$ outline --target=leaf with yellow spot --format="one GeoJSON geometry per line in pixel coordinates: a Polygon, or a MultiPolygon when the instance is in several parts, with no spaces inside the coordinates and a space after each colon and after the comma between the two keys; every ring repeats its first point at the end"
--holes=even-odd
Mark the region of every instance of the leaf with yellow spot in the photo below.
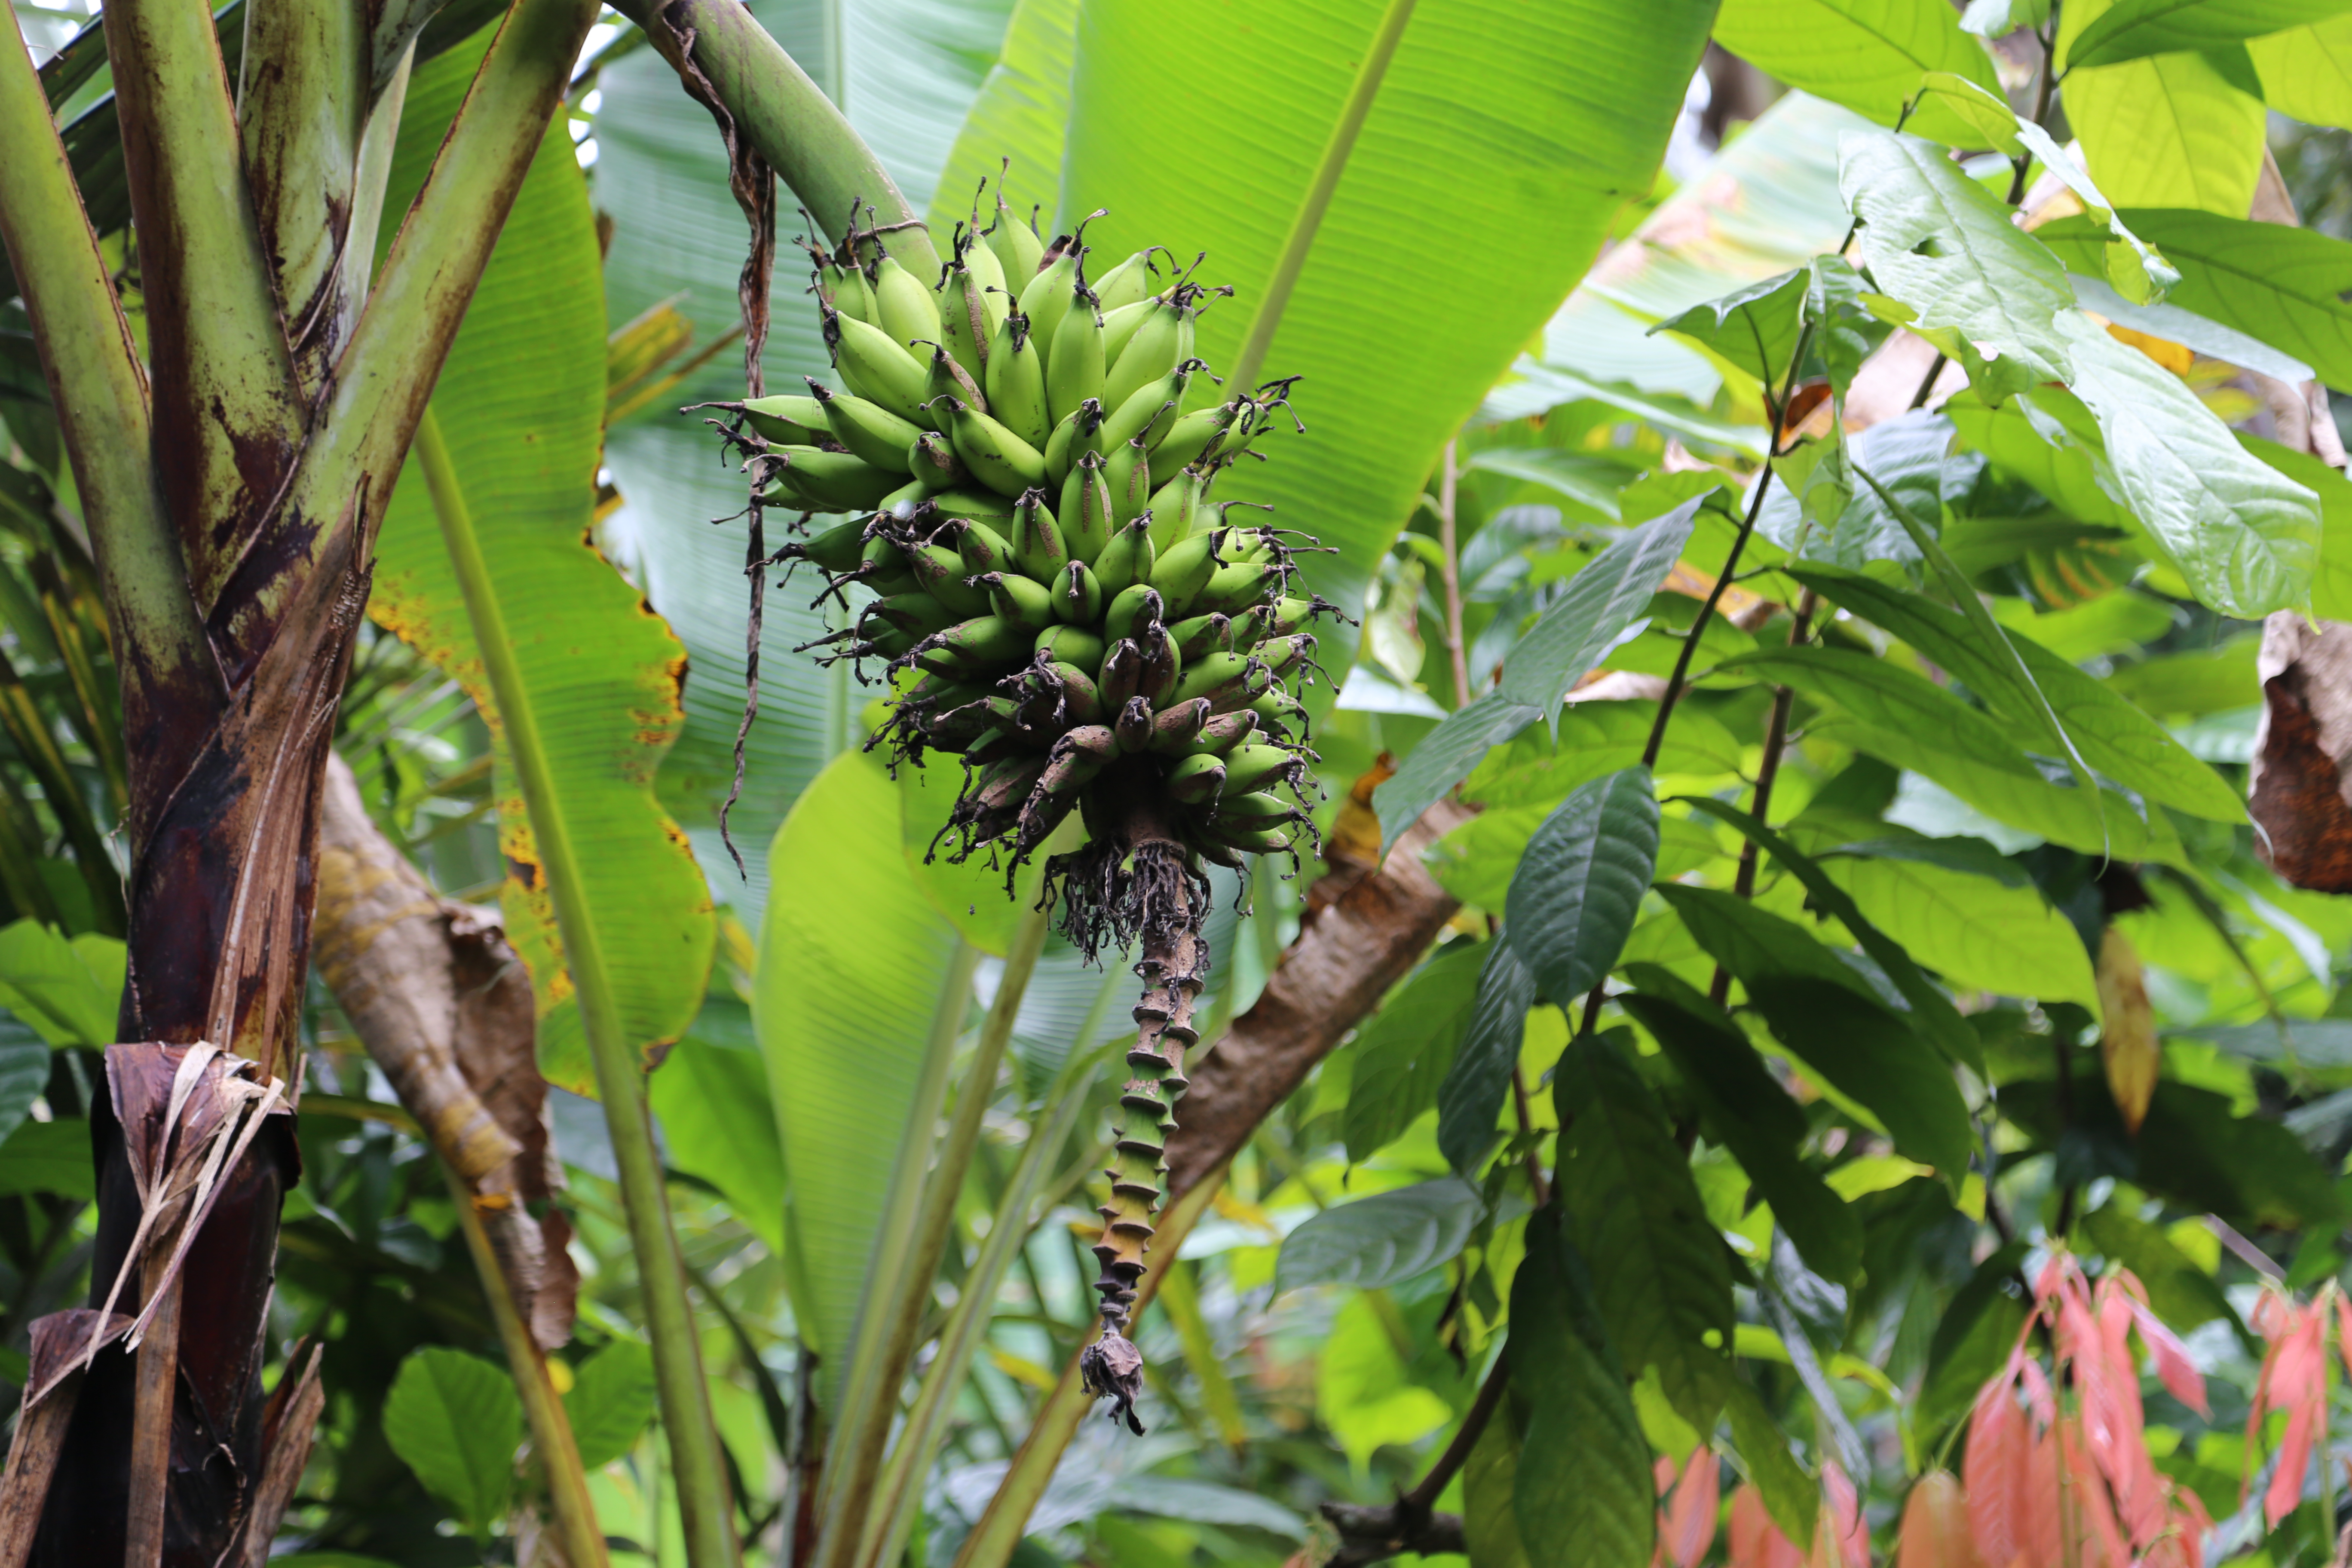
{"type": "Polygon", "coordinates": [[[2137,1134],[2146,1116],[2159,1076],[2160,1054],[2152,1005],[2146,989],[2141,961],[2131,941],[2119,927],[2110,924],[2103,936],[2097,969],[2097,984],[2103,1023],[2099,1051],[2111,1095],[2127,1129],[2137,1134]]]}

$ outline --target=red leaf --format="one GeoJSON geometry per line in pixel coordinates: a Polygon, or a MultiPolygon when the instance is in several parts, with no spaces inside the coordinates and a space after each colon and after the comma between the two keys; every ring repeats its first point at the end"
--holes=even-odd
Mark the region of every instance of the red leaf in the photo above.
{"type": "Polygon", "coordinates": [[[2015,1395],[2014,1382],[2022,1364],[2021,1358],[2013,1358],[2010,1368],[1981,1389],[1973,1410],[1964,1453],[1966,1510],[1976,1552],[1984,1568],[2011,1568],[2022,1559],[2030,1563],[2031,1475],[2034,1444],[2025,1412],[2015,1395]]]}
{"type": "MultiPolygon", "coordinates": [[[[2190,1359],[2181,1340],[2166,1327],[2134,1290],[2130,1300],[2134,1322],[2142,1341],[2155,1361],[2158,1373],[2167,1391],[2202,1417],[2210,1415],[2203,1377],[2190,1359]]],[[[2137,1281],[2129,1280],[2136,1289],[2137,1281]]]]}
{"type": "MultiPolygon", "coordinates": [[[[1720,1509],[1720,1461],[1713,1450],[1703,1445],[1695,1450],[1680,1475],[1669,1506],[1661,1511],[1658,1550],[1664,1561],[1671,1562],[1677,1568],[1696,1568],[1714,1542],[1720,1509]]],[[[1658,1462],[1662,1478],[1673,1477],[1671,1462],[1662,1458],[1658,1462]]]]}
{"type": "Polygon", "coordinates": [[[1817,1556],[1826,1556],[1818,1546],[1834,1541],[1844,1568],[1870,1568],[1870,1545],[1867,1527],[1861,1513],[1856,1489],[1841,1467],[1833,1458],[1823,1465],[1822,1479],[1825,1493],[1822,1515],[1822,1541],[1817,1542],[1817,1556]]]}
{"type": "Polygon", "coordinates": [[[1729,1551],[1726,1568],[1803,1568],[1801,1554],[1771,1520],[1760,1492],[1753,1484],[1742,1484],[1733,1495],[1729,1522],[1729,1551]]]}
{"type": "Polygon", "coordinates": [[[1920,1478],[1906,1500],[1899,1529],[1895,1568],[1982,1568],[1970,1535],[1968,1502],[1957,1478],[1938,1469],[1920,1478]]]}
{"type": "Polygon", "coordinates": [[[2110,1500],[2095,1471],[2094,1458],[2078,1420],[2062,1421],[2054,1431],[2066,1475],[2072,1484],[2060,1505],[2064,1513],[2072,1515],[2073,1534],[2079,1546],[2067,1561],[2082,1568],[2123,1568],[2130,1560],[2110,1500]]]}

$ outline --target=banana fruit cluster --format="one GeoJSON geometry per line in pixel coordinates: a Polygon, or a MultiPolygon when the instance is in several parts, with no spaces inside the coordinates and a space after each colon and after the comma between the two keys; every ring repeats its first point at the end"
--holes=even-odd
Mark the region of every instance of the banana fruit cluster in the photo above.
{"type": "Polygon", "coordinates": [[[815,250],[815,284],[839,385],[730,405],[756,436],[762,504],[850,519],[784,547],[773,559],[808,563],[827,575],[826,597],[846,605],[851,584],[867,590],[851,626],[819,642],[837,659],[885,661],[896,696],[877,741],[919,765],[928,749],[961,756],[966,778],[947,826],[952,859],[1000,844],[1022,861],[1076,808],[1097,840],[1106,837],[1104,790],[1152,793],[1189,850],[1236,869],[1244,854],[1289,851],[1307,819],[1306,716],[1294,690],[1317,669],[1311,620],[1332,607],[1296,591],[1297,536],[1230,522],[1212,489],[1286,409],[1287,381],[1224,397],[1194,351],[1195,319],[1213,292],[1180,276],[1156,290],[1155,248],[1090,279],[1083,228],[1046,243],[1001,203],[989,229],[961,226],[938,289],[929,287],[856,231],[835,250],[815,250]]]}

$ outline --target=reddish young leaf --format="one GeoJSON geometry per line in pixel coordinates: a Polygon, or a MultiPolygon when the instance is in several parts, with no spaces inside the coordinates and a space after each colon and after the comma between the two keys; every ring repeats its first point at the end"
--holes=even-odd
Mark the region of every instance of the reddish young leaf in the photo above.
{"type": "Polygon", "coordinates": [[[2267,1294],[2255,1305],[2254,1325],[2269,1342],[2250,1410],[2247,1437],[2249,1454],[2258,1453],[2263,1427],[2270,1412],[2284,1409],[2289,1418],[2276,1453],[2273,1477],[2264,1495],[2265,1521],[2273,1528],[2300,1503],[2315,1439],[2325,1436],[2326,1313],[2323,1306],[2299,1307],[2284,1295],[2267,1294]]]}
{"type": "Polygon", "coordinates": [[[1862,1514],[1855,1487],[1834,1459],[1825,1462],[1822,1474],[1824,1492],[1821,1525],[1816,1531],[1815,1560],[1825,1568],[1870,1568],[1870,1544],[1867,1526],[1862,1514]],[[1833,1548],[1837,1557],[1830,1556],[1833,1548]]]}
{"type": "Polygon", "coordinates": [[[2016,1353],[2004,1372],[1982,1387],[1972,1410],[1964,1454],[1967,1517],[1976,1552],[1984,1568],[2013,1568],[2022,1558],[2030,1563],[2031,1471],[2034,1442],[2027,1415],[2017,1396],[2016,1383],[2026,1362],[2016,1353]]]}
{"type": "Polygon", "coordinates": [[[2065,1418],[2053,1429],[2068,1484],[2059,1503],[2063,1523],[2071,1526],[2070,1535],[2076,1550],[2064,1560],[2077,1568],[2122,1568],[2131,1561],[2108,1492],[2101,1483],[2094,1456],[2078,1418],[2065,1418]]]}
{"type": "Polygon", "coordinates": [[[1729,1551],[1726,1568],[1804,1568],[1803,1555],[1771,1520],[1761,1492],[1751,1483],[1741,1485],[1733,1496],[1729,1522],[1729,1551]]]}
{"type": "Polygon", "coordinates": [[[2129,1303],[2134,1323],[2143,1342],[2155,1362],[2160,1381],[2174,1397],[2203,1417],[2210,1415],[2203,1377],[2190,1359],[2181,1340],[2158,1320],[2148,1306],[2140,1282],[2126,1270],[2118,1272],[2116,1284],[2129,1303]]]}
{"type": "Polygon", "coordinates": [[[1971,1538],[1967,1500],[1958,1480],[1948,1472],[1937,1469],[1921,1478],[1906,1499],[1899,1528],[1895,1568],[1983,1568],[1971,1538]]]}
{"type": "Polygon", "coordinates": [[[1713,1543],[1720,1511],[1720,1460],[1712,1449],[1703,1445],[1695,1450],[1677,1478],[1671,1460],[1661,1456],[1657,1462],[1662,1495],[1668,1483],[1673,1483],[1672,1500],[1659,1513],[1658,1541],[1654,1562],[1673,1564],[1675,1568],[1696,1568],[1713,1543]]]}

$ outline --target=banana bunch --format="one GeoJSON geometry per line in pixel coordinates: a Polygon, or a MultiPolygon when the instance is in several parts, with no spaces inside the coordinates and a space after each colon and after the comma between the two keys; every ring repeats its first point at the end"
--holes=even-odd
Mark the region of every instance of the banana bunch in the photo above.
{"type": "Polygon", "coordinates": [[[1310,622],[1331,606],[1294,592],[1299,542],[1276,529],[1232,523],[1212,488],[1286,408],[1287,381],[1213,401],[1213,378],[1193,351],[1196,317],[1211,291],[1181,277],[1154,293],[1154,250],[1135,254],[1091,281],[1082,229],[1046,244],[1001,205],[989,230],[961,226],[939,288],[928,288],[887,254],[856,260],[859,235],[815,257],[815,284],[839,385],[730,405],[761,442],[765,505],[851,519],[776,552],[826,574],[825,600],[865,589],[850,626],[820,641],[834,659],[885,661],[897,696],[877,742],[919,765],[928,750],[961,755],[967,777],[944,830],[952,859],[1000,843],[1023,861],[1074,808],[1103,839],[1100,781],[1155,794],[1190,851],[1236,869],[1244,854],[1292,851],[1307,785],[1305,714],[1294,691],[1317,669],[1310,622]]]}

